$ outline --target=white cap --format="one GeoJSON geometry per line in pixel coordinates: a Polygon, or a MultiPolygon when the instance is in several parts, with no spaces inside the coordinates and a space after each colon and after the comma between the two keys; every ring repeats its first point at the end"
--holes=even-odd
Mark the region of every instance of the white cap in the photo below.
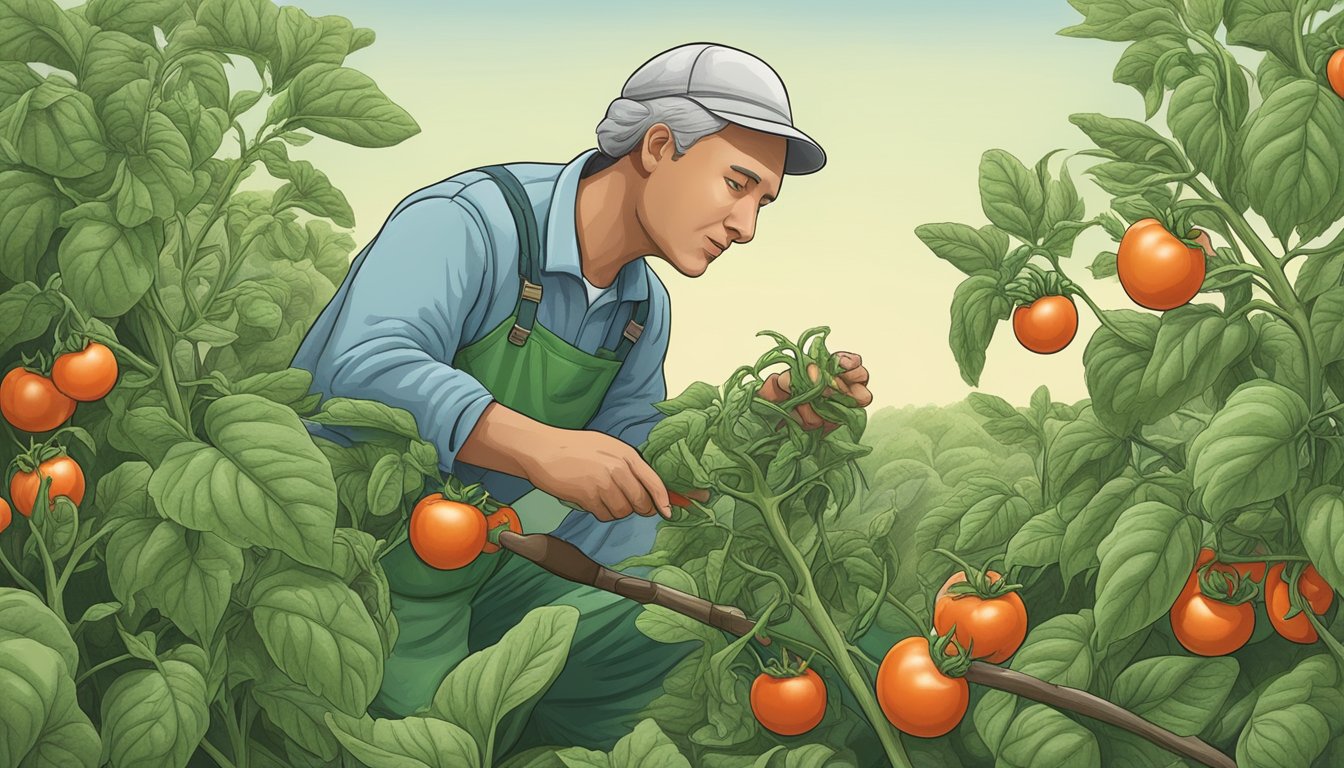
{"type": "Polygon", "coordinates": [[[731,47],[708,43],[691,43],[664,51],[643,64],[625,83],[620,96],[636,101],[669,96],[682,96],[692,100],[719,117],[747,128],[785,137],[788,141],[784,173],[798,175],[813,173],[825,166],[825,152],[813,139],[794,127],[786,89],[779,75],[764,61],[748,53],[731,47]]]}

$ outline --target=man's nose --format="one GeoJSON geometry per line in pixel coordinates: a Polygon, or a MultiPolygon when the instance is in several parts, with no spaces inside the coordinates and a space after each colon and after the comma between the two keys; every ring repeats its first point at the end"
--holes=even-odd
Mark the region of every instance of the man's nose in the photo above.
{"type": "Polygon", "coordinates": [[[757,211],[755,207],[743,206],[736,206],[725,223],[733,241],[740,243],[748,243],[753,239],[757,221],[757,211]]]}

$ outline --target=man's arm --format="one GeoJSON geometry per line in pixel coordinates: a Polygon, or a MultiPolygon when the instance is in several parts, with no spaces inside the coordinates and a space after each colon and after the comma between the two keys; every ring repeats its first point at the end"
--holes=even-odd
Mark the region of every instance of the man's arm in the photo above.
{"type": "Polygon", "coordinates": [[[664,366],[670,338],[670,301],[665,288],[653,274],[649,274],[649,317],[644,330],[622,367],[607,395],[600,410],[587,428],[614,436],[636,449],[644,443],[652,429],[665,416],[652,405],[667,398],[664,366]]]}

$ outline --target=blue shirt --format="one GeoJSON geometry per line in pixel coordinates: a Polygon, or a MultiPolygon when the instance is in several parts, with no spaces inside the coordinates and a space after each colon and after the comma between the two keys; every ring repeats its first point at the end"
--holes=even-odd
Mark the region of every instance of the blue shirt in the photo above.
{"type": "MultiPolygon", "coordinates": [[[[412,413],[422,435],[437,447],[442,469],[467,483],[481,482],[498,501],[509,504],[534,488],[527,480],[458,462],[455,457],[493,397],[478,380],[451,365],[458,350],[477,341],[515,312],[519,292],[517,236],[512,216],[498,188],[482,171],[469,170],[414,192],[398,204],[373,240],[357,255],[339,289],[307,333],[291,365],[313,373],[313,391],[323,395],[376,400],[412,413]]],[[[615,284],[589,307],[581,267],[576,228],[576,195],[582,168],[597,150],[588,150],[567,164],[517,163],[506,165],[522,183],[535,210],[543,245],[541,272],[543,295],[536,322],[587,353],[615,345],[635,303],[647,297],[650,303],[646,328],[621,368],[589,428],[639,447],[662,415],[652,404],[667,398],[663,367],[669,339],[670,300],[665,287],[642,257],[622,267],[615,284]]],[[[650,550],[658,519],[634,514],[615,522],[600,522],[588,512],[573,510],[553,533],[606,565],[650,550]]],[[[312,432],[331,438],[331,430],[310,424],[312,432]]]]}

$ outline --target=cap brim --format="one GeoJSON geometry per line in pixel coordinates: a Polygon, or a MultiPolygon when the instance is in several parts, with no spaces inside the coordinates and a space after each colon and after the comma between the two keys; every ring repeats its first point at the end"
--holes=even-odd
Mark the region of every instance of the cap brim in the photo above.
{"type": "Polygon", "coordinates": [[[693,99],[706,109],[724,119],[750,129],[781,136],[788,140],[784,173],[790,175],[806,175],[820,170],[826,164],[826,154],[818,143],[801,131],[789,125],[716,108],[707,98],[693,99]]]}

